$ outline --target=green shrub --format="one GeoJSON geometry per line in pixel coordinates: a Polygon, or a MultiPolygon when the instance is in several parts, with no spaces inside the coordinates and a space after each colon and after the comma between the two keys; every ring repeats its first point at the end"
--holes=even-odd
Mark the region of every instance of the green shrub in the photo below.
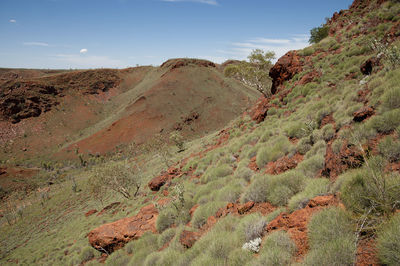
{"type": "Polygon", "coordinates": [[[388,133],[397,128],[400,124],[400,109],[396,109],[391,111],[386,112],[382,115],[373,117],[367,122],[370,127],[377,130],[378,132],[387,133],[388,133]]]}
{"type": "Polygon", "coordinates": [[[306,127],[305,123],[301,122],[293,122],[295,123],[291,123],[290,126],[285,129],[286,134],[291,138],[301,138],[307,135],[308,131],[307,127],[306,127]]]}
{"type": "Polygon", "coordinates": [[[289,199],[295,194],[302,190],[304,183],[304,176],[300,173],[296,171],[289,171],[280,175],[272,176],[258,176],[258,178],[254,180],[246,190],[242,197],[242,202],[252,201],[259,202],[270,202],[275,205],[279,205],[281,206],[286,205],[289,199]]]}
{"type": "Polygon", "coordinates": [[[396,215],[392,217],[390,221],[382,227],[382,229],[378,232],[377,245],[378,251],[378,255],[380,262],[384,265],[400,265],[400,214],[396,214],[396,215]]]}
{"type": "Polygon", "coordinates": [[[236,248],[229,253],[228,260],[228,265],[233,266],[240,266],[244,265],[253,259],[253,254],[250,252],[241,248],[236,248]]]}
{"type": "Polygon", "coordinates": [[[301,52],[300,50],[300,55],[304,56],[308,56],[312,55],[315,51],[313,47],[306,47],[308,48],[304,48],[301,52]]]}
{"type": "Polygon", "coordinates": [[[382,106],[384,109],[385,110],[391,110],[395,109],[400,108],[400,87],[395,87],[397,88],[391,88],[385,91],[385,92],[382,96],[382,106]]]}
{"type": "Polygon", "coordinates": [[[248,182],[250,182],[251,178],[253,175],[254,174],[253,171],[246,166],[240,167],[239,165],[235,172],[234,176],[237,178],[239,178],[243,179],[248,182]]]}
{"type": "Polygon", "coordinates": [[[83,249],[80,255],[80,259],[81,263],[86,262],[94,258],[95,254],[94,256],[94,249],[91,247],[87,247],[83,249]]]}
{"type": "Polygon", "coordinates": [[[207,183],[211,181],[215,180],[219,178],[227,176],[233,173],[232,167],[227,164],[223,164],[213,168],[209,168],[202,177],[201,179],[203,183],[207,183]]]}
{"type": "Polygon", "coordinates": [[[300,139],[300,140],[297,144],[296,148],[297,152],[303,155],[304,155],[312,148],[311,141],[309,137],[307,137],[300,139]]]}
{"type": "Polygon", "coordinates": [[[393,137],[389,136],[386,136],[378,145],[380,153],[388,160],[392,162],[399,160],[400,156],[400,142],[395,140],[393,137]]]}
{"type": "Polygon", "coordinates": [[[362,214],[366,212],[371,212],[371,214],[390,213],[396,208],[400,207],[400,174],[395,172],[387,173],[383,172],[385,161],[380,157],[373,157],[368,160],[368,164],[359,170],[353,171],[348,175],[344,175],[341,186],[341,199],[346,208],[356,213],[362,214]]]}
{"type": "Polygon", "coordinates": [[[143,264],[145,266],[151,266],[160,265],[159,262],[161,258],[161,253],[159,252],[154,252],[150,254],[146,257],[146,258],[143,264]]]}
{"type": "Polygon", "coordinates": [[[304,260],[305,265],[353,265],[355,258],[356,247],[355,243],[356,239],[352,227],[351,220],[344,210],[337,207],[329,207],[313,215],[308,225],[308,233],[311,250],[304,260]]]}
{"type": "Polygon", "coordinates": [[[323,139],[328,142],[330,140],[334,137],[335,133],[335,132],[334,128],[332,124],[329,124],[325,125],[322,129],[322,131],[323,139]]]}
{"type": "Polygon", "coordinates": [[[338,138],[339,139],[334,140],[332,144],[332,151],[337,154],[340,153],[341,149],[343,145],[343,141],[342,140],[338,138]]]}
{"type": "Polygon", "coordinates": [[[126,265],[130,262],[130,258],[123,249],[120,249],[110,254],[107,259],[105,265],[113,266],[116,265],[126,265]]]}
{"type": "Polygon", "coordinates": [[[309,200],[319,195],[322,195],[327,193],[330,182],[328,179],[322,178],[314,178],[310,179],[307,179],[305,189],[295,195],[289,200],[288,205],[289,210],[293,211],[297,209],[304,208],[304,204],[308,203],[309,200]]]}
{"type": "Polygon", "coordinates": [[[170,242],[175,235],[176,231],[176,229],[174,228],[170,228],[165,230],[164,230],[160,236],[158,238],[158,246],[159,248],[163,247],[166,243],[170,242]]]}
{"type": "Polygon", "coordinates": [[[321,25],[321,26],[313,28],[310,32],[310,36],[309,43],[311,44],[318,43],[323,39],[328,36],[329,30],[329,26],[327,25],[321,25]]]}
{"type": "MultiPolygon", "coordinates": [[[[305,176],[311,178],[315,176],[320,170],[324,169],[325,163],[325,158],[323,153],[319,152],[313,156],[305,159],[298,165],[296,169],[305,176]]],[[[311,152],[312,150],[308,151],[311,152]]]]}
{"type": "Polygon", "coordinates": [[[290,141],[285,137],[284,136],[280,136],[273,142],[271,142],[271,147],[270,145],[266,145],[258,151],[256,159],[257,166],[261,168],[267,163],[271,161],[275,161],[280,158],[286,155],[288,152],[291,145],[290,141]]]}
{"type": "Polygon", "coordinates": [[[192,223],[194,227],[198,228],[202,227],[210,216],[214,216],[219,209],[226,206],[227,202],[209,202],[207,203],[199,206],[193,214],[192,223]]]}
{"type": "Polygon", "coordinates": [[[288,235],[285,231],[277,231],[270,233],[266,238],[260,251],[260,255],[257,259],[253,265],[289,265],[296,249],[296,247],[292,239],[288,235]]]}
{"type": "Polygon", "coordinates": [[[176,210],[172,207],[168,207],[170,208],[165,208],[161,210],[158,216],[156,223],[156,227],[157,231],[161,233],[175,223],[176,216],[177,214],[176,210]]]}

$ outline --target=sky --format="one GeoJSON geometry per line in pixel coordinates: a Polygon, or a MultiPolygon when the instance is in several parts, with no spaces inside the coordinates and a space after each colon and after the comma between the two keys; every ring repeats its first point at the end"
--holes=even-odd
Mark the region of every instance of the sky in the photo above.
{"type": "Polygon", "coordinates": [[[84,68],[122,68],[140,65],[158,65],[170,58],[186,57],[207,59],[220,64],[228,59],[246,59],[252,50],[257,48],[276,52],[276,59],[290,50],[303,48],[308,46],[309,33],[312,28],[320,25],[336,11],[348,8],[352,0],[215,0],[0,0],[0,67],[57,69],[84,68]]]}

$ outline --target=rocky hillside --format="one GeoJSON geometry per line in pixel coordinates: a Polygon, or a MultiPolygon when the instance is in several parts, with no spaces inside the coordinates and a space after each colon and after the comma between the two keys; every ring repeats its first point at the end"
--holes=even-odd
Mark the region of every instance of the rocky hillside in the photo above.
{"type": "MultiPolygon", "coordinates": [[[[131,148],[80,166],[54,166],[41,170],[35,179],[39,186],[36,193],[15,193],[6,197],[8,203],[2,205],[1,244],[1,262],[8,264],[133,265],[400,265],[400,139],[400,3],[396,1],[371,0],[356,1],[347,9],[334,14],[323,27],[328,27],[327,36],[303,50],[289,52],[277,61],[269,73],[272,80],[271,97],[260,97],[250,111],[240,114],[222,130],[187,141],[183,145],[167,146],[156,143],[157,150],[131,148]]],[[[171,60],[158,68],[156,81],[144,79],[151,89],[128,105],[133,114],[161,106],[139,108],[154,96],[152,91],[161,87],[170,90],[182,81],[188,91],[194,91],[190,107],[204,97],[195,82],[182,76],[199,67],[196,73],[207,73],[207,87],[226,84],[213,64],[207,61],[171,60]]],[[[175,130],[203,117],[189,108],[191,115],[175,125],[175,130]]],[[[107,134],[116,129],[104,126],[97,139],[107,139],[107,134]]],[[[122,119],[124,125],[134,118],[122,119]]],[[[88,144],[93,136],[82,141],[88,144]]],[[[178,91],[175,96],[181,101],[178,91]]],[[[162,105],[168,111],[168,105],[162,105]]]]}

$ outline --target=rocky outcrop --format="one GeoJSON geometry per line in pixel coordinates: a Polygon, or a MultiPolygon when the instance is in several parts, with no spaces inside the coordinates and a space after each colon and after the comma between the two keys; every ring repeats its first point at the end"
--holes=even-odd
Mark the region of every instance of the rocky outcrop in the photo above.
{"type": "Polygon", "coordinates": [[[349,145],[345,142],[343,143],[339,153],[333,152],[332,147],[332,140],[328,145],[325,157],[325,167],[323,171],[322,170],[322,175],[335,179],[339,175],[348,169],[361,167],[364,161],[363,155],[359,149],[353,145],[349,145]]]}
{"type": "Polygon", "coordinates": [[[206,60],[199,59],[183,58],[180,58],[176,59],[172,59],[168,60],[161,65],[161,68],[169,68],[170,70],[177,69],[183,67],[192,65],[196,66],[205,67],[216,67],[216,66],[213,62],[206,60]]]}
{"type": "Polygon", "coordinates": [[[269,75],[272,79],[271,94],[275,94],[282,85],[286,81],[290,80],[295,74],[299,73],[302,69],[302,63],[300,62],[300,58],[296,51],[290,51],[283,56],[282,56],[270,70],[269,75]]]}
{"type": "Polygon", "coordinates": [[[374,67],[379,66],[380,62],[380,60],[378,58],[374,57],[365,61],[360,67],[360,71],[365,75],[370,75],[372,72],[374,67]]]}
{"type": "Polygon", "coordinates": [[[140,237],[146,232],[150,231],[156,233],[155,223],[158,215],[158,211],[153,204],[143,207],[138,214],[132,217],[122,219],[115,222],[103,225],[91,231],[88,235],[89,242],[91,246],[103,253],[110,253],[122,247],[127,243],[132,240],[138,239],[140,237]]]}
{"type": "Polygon", "coordinates": [[[191,248],[194,244],[202,235],[201,233],[197,232],[190,231],[184,230],[181,234],[179,240],[183,247],[187,248],[191,248]]]}
{"type": "Polygon", "coordinates": [[[364,106],[366,107],[363,107],[357,111],[353,113],[353,119],[355,122],[359,122],[363,121],[368,118],[372,116],[375,112],[373,108],[368,106],[364,106]]]}
{"type": "Polygon", "coordinates": [[[153,191],[159,191],[161,187],[165,185],[168,182],[175,178],[182,176],[184,174],[179,170],[181,169],[174,167],[172,167],[167,170],[169,171],[164,172],[160,175],[155,177],[148,183],[148,187],[153,191]]]}

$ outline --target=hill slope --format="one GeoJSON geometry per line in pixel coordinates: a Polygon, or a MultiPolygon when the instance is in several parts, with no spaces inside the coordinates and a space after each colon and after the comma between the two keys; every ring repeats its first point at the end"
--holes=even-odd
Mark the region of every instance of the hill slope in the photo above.
{"type": "MultiPolygon", "coordinates": [[[[53,170],[42,170],[36,178],[41,187],[38,193],[16,194],[8,198],[9,204],[2,205],[4,218],[0,226],[2,263],[94,265],[104,262],[110,265],[397,265],[400,261],[399,233],[400,223],[400,78],[400,2],[378,0],[360,1],[356,0],[350,8],[334,14],[328,22],[329,35],[318,43],[299,51],[292,51],[280,58],[271,70],[273,97],[261,97],[249,114],[238,117],[222,130],[187,142],[185,151],[179,153],[176,147],[169,147],[171,164],[165,164],[160,151],[119,153],[96,164],[73,168],[57,167],[53,170]]],[[[182,71],[173,60],[157,70],[160,76],[182,71]]],[[[139,110],[141,100],[136,105],[134,100],[132,110],[139,110]]]]}

